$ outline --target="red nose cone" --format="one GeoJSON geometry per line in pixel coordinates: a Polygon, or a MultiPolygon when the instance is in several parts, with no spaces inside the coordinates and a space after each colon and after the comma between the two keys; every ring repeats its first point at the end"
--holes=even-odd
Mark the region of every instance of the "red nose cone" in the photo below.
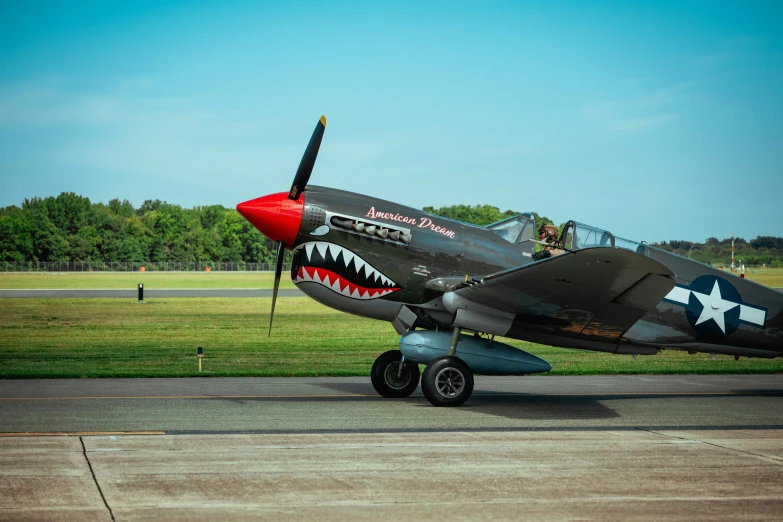
{"type": "Polygon", "coordinates": [[[237,207],[238,212],[264,235],[274,241],[282,240],[289,249],[294,242],[301,223],[303,211],[303,197],[295,201],[289,200],[287,191],[261,197],[241,203],[237,207]]]}

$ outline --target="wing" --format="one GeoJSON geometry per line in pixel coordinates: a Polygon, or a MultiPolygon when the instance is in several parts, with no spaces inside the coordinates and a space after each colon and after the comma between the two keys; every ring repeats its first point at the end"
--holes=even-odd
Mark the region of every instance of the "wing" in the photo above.
{"type": "Polygon", "coordinates": [[[614,342],[648,311],[653,309],[675,285],[672,272],[662,264],[646,256],[627,250],[597,247],[576,251],[487,276],[472,284],[458,288],[444,295],[445,307],[457,316],[454,324],[476,330],[482,321],[493,323],[496,331],[478,330],[503,335],[512,327],[528,331],[602,341],[614,342]]]}

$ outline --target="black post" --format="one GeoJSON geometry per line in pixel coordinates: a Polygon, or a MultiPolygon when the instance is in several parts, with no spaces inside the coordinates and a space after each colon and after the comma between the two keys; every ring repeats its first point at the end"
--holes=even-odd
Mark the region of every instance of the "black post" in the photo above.
{"type": "Polygon", "coordinates": [[[138,287],[138,302],[141,303],[143,302],[143,284],[139,284],[138,287]]]}

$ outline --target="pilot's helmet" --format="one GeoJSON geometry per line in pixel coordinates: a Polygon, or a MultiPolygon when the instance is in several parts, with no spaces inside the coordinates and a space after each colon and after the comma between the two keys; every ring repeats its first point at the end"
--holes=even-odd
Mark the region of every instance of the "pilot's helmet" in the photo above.
{"type": "Polygon", "coordinates": [[[549,224],[540,226],[542,227],[539,230],[539,235],[545,234],[547,240],[552,239],[557,239],[558,231],[556,226],[549,224]]]}

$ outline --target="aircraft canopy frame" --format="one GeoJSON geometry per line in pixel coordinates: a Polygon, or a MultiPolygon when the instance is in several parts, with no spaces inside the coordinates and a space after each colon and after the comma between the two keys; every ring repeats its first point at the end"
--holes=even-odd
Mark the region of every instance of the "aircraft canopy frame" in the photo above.
{"type": "Polygon", "coordinates": [[[585,248],[600,247],[604,247],[619,248],[640,253],[644,252],[644,244],[639,242],[627,239],[617,236],[606,230],[579,222],[570,219],[564,226],[559,239],[564,248],[568,250],[580,250],[585,248]]]}
{"type": "Polygon", "coordinates": [[[494,232],[510,243],[518,244],[535,239],[536,233],[535,226],[536,228],[535,217],[533,213],[521,213],[516,215],[485,226],[485,228],[494,232]]]}

